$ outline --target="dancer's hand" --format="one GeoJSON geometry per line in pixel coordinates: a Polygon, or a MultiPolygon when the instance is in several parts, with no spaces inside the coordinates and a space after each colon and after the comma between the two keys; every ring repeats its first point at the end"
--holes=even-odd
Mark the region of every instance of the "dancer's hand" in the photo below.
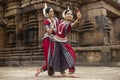
{"type": "Polygon", "coordinates": [[[81,13],[79,12],[78,11],[77,16],[78,20],[81,19],[81,13]]]}
{"type": "Polygon", "coordinates": [[[79,9],[77,7],[76,9],[77,18],[71,25],[71,27],[73,27],[78,23],[81,18],[81,14],[79,9]]]}
{"type": "Polygon", "coordinates": [[[51,18],[51,28],[54,29],[54,20],[55,19],[51,18]]]}
{"type": "Polygon", "coordinates": [[[81,13],[79,9],[77,7],[77,18],[78,20],[81,19],[81,13]]]}

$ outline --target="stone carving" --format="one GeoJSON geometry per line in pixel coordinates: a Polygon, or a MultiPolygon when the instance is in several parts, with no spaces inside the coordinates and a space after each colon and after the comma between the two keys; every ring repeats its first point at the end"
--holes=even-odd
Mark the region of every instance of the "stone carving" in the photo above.
{"type": "Polygon", "coordinates": [[[102,30],[103,31],[105,29],[110,30],[110,26],[109,21],[107,17],[103,15],[99,15],[95,17],[96,22],[97,26],[97,31],[101,31],[102,30]]]}

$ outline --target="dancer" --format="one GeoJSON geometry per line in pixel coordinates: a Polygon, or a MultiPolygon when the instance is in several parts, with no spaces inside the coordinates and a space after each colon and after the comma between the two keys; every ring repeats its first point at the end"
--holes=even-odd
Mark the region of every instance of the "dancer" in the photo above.
{"type": "Polygon", "coordinates": [[[53,63],[54,71],[55,71],[59,72],[64,73],[65,70],[68,69],[69,69],[69,72],[70,76],[68,77],[72,77],[74,78],[77,77],[73,75],[75,71],[76,56],[74,51],[73,50],[71,46],[67,41],[68,41],[67,36],[67,35],[70,31],[72,27],[73,28],[79,20],[80,18],[81,20],[81,14],[79,10],[77,8],[77,19],[73,22],[72,23],[73,18],[73,14],[72,10],[68,8],[69,9],[64,10],[62,15],[64,19],[65,20],[61,21],[57,27],[56,34],[54,37],[55,42],[54,47],[54,51],[53,56],[54,58],[53,63]]]}
{"type": "Polygon", "coordinates": [[[41,67],[43,68],[38,68],[36,74],[35,72],[35,76],[39,76],[37,75],[41,72],[45,72],[44,71],[48,70],[48,75],[51,76],[54,74],[53,69],[52,67],[48,67],[50,60],[52,60],[52,55],[54,43],[53,42],[53,36],[55,35],[56,27],[57,26],[59,22],[57,18],[54,16],[54,12],[52,8],[51,7],[47,7],[46,2],[45,4],[45,8],[44,6],[43,12],[44,16],[48,18],[45,20],[44,21],[44,28],[46,29],[46,33],[44,35],[42,42],[42,46],[44,54],[45,64],[41,67]]]}

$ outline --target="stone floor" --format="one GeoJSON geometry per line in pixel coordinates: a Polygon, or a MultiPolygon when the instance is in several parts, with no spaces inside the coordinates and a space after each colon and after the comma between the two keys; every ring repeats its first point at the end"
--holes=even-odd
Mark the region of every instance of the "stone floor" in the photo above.
{"type": "MultiPolygon", "coordinates": [[[[37,67],[0,67],[0,80],[120,80],[120,67],[83,67],[85,66],[80,67],[76,66],[76,72],[75,74],[80,77],[78,78],[74,78],[64,77],[60,78],[54,77],[49,77],[47,74],[47,72],[44,72],[38,75],[40,76],[36,77],[35,78],[34,74],[36,70],[37,67]]],[[[68,71],[66,71],[66,75],[68,75],[68,71]]],[[[57,73],[54,74],[59,75],[58,71],[57,73]]]]}

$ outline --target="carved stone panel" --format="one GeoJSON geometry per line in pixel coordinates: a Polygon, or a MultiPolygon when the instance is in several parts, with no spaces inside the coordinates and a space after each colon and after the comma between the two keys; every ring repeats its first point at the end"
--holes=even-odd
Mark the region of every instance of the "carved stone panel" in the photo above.
{"type": "Polygon", "coordinates": [[[21,7],[24,7],[30,5],[30,0],[21,0],[21,7]]]}
{"type": "Polygon", "coordinates": [[[7,17],[12,16],[19,13],[20,11],[19,12],[20,6],[20,1],[14,1],[13,0],[9,1],[7,3],[7,0],[5,4],[4,5],[4,10],[5,8],[4,12],[5,10],[4,16],[7,17]]]}
{"type": "Polygon", "coordinates": [[[103,38],[102,36],[104,43],[105,46],[106,44],[110,43],[110,26],[109,21],[107,17],[103,15],[99,15],[95,17],[97,27],[96,25],[96,30],[98,34],[98,32],[102,34],[103,34],[103,38]]]}
{"type": "Polygon", "coordinates": [[[100,62],[101,60],[101,56],[100,52],[89,52],[87,55],[87,60],[90,62],[100,62]]]}

